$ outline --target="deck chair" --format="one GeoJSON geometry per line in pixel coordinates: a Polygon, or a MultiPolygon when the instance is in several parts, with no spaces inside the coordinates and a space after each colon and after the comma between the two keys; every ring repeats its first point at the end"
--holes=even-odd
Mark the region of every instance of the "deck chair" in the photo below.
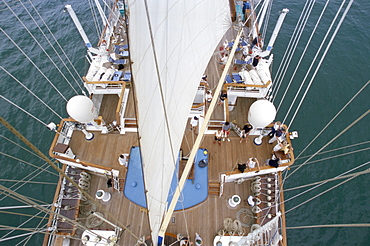
{"type": "Polygon", "coordinates": [[[116,65],[123,64],[121,65],[127,64],[127,59],[114,60],[112,57],[109,57],[109,62],[114,63],[112,64],[116,65]]]}
{"type": "Polygon", "coordinates": [[[227,74],[225,78],[226,83],[233,83],[231,76],[227,74]]]}
{"type": "Polygon", "coordinates": [[[236,82],[237,83],[243,83],[244,82],[241,77],[238,73],[232,73],[233,78],[236,82]]]}
{"type": "Polygon", "coordinates": [[[123,81],[130,81],[131,79],[131,72],[130,71],[126,71],[123,77],[123,81]]]}
{"type": "Polygon", "coordinates": [[[119,81],[121,77],[123,72],[121,71],[117,71],[113,74],[112,81],[119,81]]]}
{"type": "Polygon", "coordinates": [[[247,62],[243,60],[238,59],[234,59],[234,64],[241,65],[247,64],[247,62]]]}

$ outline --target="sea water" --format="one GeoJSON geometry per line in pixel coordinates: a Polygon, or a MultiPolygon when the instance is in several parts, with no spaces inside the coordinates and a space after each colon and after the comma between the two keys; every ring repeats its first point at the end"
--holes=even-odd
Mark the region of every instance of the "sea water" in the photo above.
{"type": "MultiPolygon", "coordinates": [[[[367,0],[360,0],[354,2],[323,61],[318,65],[330,38],[338,22],[334,26],[325,43],[323,39],[342,1],[331,1],[308,47],[300,66],[297,65],[326,1],[316,1],[304,32],[280,87],[273,100],[276,107],[281,103],[276,120],[286,119],[284,123],[291,125],[290,130],[297,130],[300,137],[292,141],[296,156],[306,157],[321,151],[338,150],[317,155],[294,173],[297,168],[291,168],[285,183],[286,189],[331,178],[353,169],[369,161],[369,151],[363,150],[369,147],[369,133],[368,126],[369,116],[365,117],[343,133],[340,133],[369,109],[369,87],[360,93],[346,109],[321,133],[323,129],[370,78],[368,16],[370,5],[367,0]],[[306,94],[305,91],[317,67],[320,67],[306,94]],[[290,80],[292,81],[286,96],[282,99],[290,80]],[[305,148],[316,137],[318,138],[303,152],[305,148]],[[365,143],[354,147],[347,147],[358,143],[365,143]],[[333,143],[329,142],[340,135],[333,143]],[[319,52],[321,43],[324,48],[319,52]],[[304,78],[309,70],[309,76],[304,78]],[[296,75],[292,76],[296,68],[296,75]],[[297,91],[302,86],[301,92],[297,91]]],[[[70,74],[64,79],[31,36],[5,6],[0,4],[1,27],[21,48],[53,84],[53,87],[1,31],[0,65],[31,90],[62,117],[67,117],[64,100],[82,92],[70,74]],[[69,80],[73,88],[65,81],[69,80]]],[[[311,187],[285,192],[287,227],[338,224],[355,224],[368,223],[369,206],[368,175],[362,175],[349,181],[345,179],[330,182],[291,200],[289,199],[306,191],[311,187]]],[[[59,123],[60,118],[52,112],[2,70],[0,70],[1,95],[7,98],[27,111],[29,115],[4,100],[0,100],[1,116],[9,122],[46,155],[54,135],[40,121],[47,124],[51,122],[59,123]]],[[[85,58],[86,48],[69,15],[63,11],[65,3],[72,5],[93,44],[97,42],[97,33],[88,2],[46,1],[36,0],[32,2],[40,13],[71,61],[78,74],[73,73],[76,78],[80,78],[86,71],[88,65],[85,58]]],[[[3,153],[0,157],[2,170],[0,179],[19,180],[29,174],[34,177],[33,181],[51,183],[46,185],[27,183],[17,191],[34,199],[36,203],[51,204],[58,177],[50,173],[32,172],[36,169],[23,162],[28,162],[40,167],[46,165],[44,161],[5,139],[6,137],[23,146],[5,127],[0,126],[2,138],[0,148],[3,153]]],[[[370,237],[370,229],[365,227],[288,229],[288,245],[369,245],[370,237]]],[[[279,13],[284,8],[290,8],[273,49],[274,58],[273,75],[276,75],[304,6],[305,2],[274,0],[264,43],[268,41],[279,13]]],[[[12,9],[30,30],[63,73],[68,74],[67,70],[19,2],[8,1],[12,9]]],[[[30,218],[26,216],[17,216],[1,213],[0,218],[0,226],[18,226],[30,218]]],[[[20,243],[28,245],[41,245],[44,234],[34,234],[28,241],[20,243]]],[[[43,227],[47,222],[34,219],[21,226],[25,228],[43,227]]],[[[7,198],[0,201],[0,206],[23,205],[23,202],[7,198]]],[[[25,6],[35,18],[44,32],[48,31],[28,2],[25,6]]],[[[37,209],[18,209],[11,212],[36,215],[37,209]]],[[[21,237],[13,240],[1,241],[0,245],[15,245],[26,237],[21,237]]],[[[51,41],[53,46],[67,63],[67,60],[55,41],[51,41]]],[[[0,181],[1,185],[8,187],[14,183],[7,181],[0,181]]],[[[297,166],[305,162],[308,158],[301,158],[296,161],[297,166]]],[[[8,237],[28,232],[26,231],[12,232],[8,237]]],[[[351,173],[364,170],[369,167],[365,165],[351,173]]],[[[7,232],[0,230],[0,236],[7,232]]],[[[69,70],[73,70],[72,65],[68,65],[69,70]]],[[[55,173],[50,166],[48,170],[55,173]]],[[[48,39],[52,38],[48,32],[48,39]]]]}

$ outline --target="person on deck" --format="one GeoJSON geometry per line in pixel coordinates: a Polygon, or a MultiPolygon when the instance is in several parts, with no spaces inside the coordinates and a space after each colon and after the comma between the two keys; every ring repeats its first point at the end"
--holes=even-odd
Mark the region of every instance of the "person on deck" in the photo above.
{"type": "Polygon", "coordinates": [[[230,122],[227,121],[223,123],[222,126],[222,131],[223,135],[227,140],[228,141],[230,142],[230,139],[228,138],[230,133],[231,126],[230,122]]]}
{"type": "Polygon", "coordinates": [[[282,125],[280,121],[276,121],[278,122],[275,122],[271,130],[271,132],[267,135],[271,136],[269,137],[272,138],[277,130],[282,127],[282,125]]]}
{"type": "Polygon", "coordinates": [[[256,55],[253,59],[252,65],[255,67],[257,67],[258,64],[261,57],[258,55],[256,55]]]}
{"type": "Polygon", "coordinates": [[[243,140],[245,140],[246,144],[248,139],[247,138],[250,132],[253,127],[250,124],[246,123],[243,128],[241,132],[240,138],[240,142],[241,144],[243,140]]]}
{"type": "Polygon", "coordinates": [[[180,241],[180,246],[186,246],[193,245],[193,243],[188,241],[190,240],[186,237],[183,237],[180,241]]]}
{"type": "Polygon", "coordinates": [[[274,136],[267,142],[271,144],[276,141],[282,142],[285,138],[285,128],[281,127],[283,128],[280,128],[276,131],[274,135],[274,136]]]}
{"type": "Polygon", "coordinates": [[[129,154],[121,154],[118,159],[120,165],[127,167],[128,165],[128,158],[129,154]]]}
{"type": "Polygon", "coordinates": [[[276,159],[268,159],[267,162],[268,165],[276,168],[279,167],[279,163],[280,159],[278,158],[276,159]]]}
{"type": "Polygon", "coordinates": [[[256,167],[257,164],[257,166],[258,171],[256,171],[256,173],[260,171],[260,168],[258,159],[254,157],[251,158],[249,158],[248,162],[247,160],[248,169],[250,170],[256,167]]]}
{"type": "Polygon", "coordinates": [[[196,116],[195,116],[191,119],[190,123],[191,127],[190,130],[192,130],[196,135],[197,133],[197,128],[199,120],[200,119],[196,116]]]}
{"type": "Polygon", "coordinates": [[[224,104],[223,103],[224,101],[227,97],[227,93],[224,91],[222,91],[219,98],[219,102],[218,105],[224,104]]]}
{"type": "Polygon", "coordinates": [[[196,233],[196,234],[195,240],[196,246],[200,246],[203,245],[203,241],[201,237],[200,237],[198,233],[196,233]]]}
{"type": "Polygon", "coordinates": [[[209,89],[206,93],[205,98],[208,103],[210,103],[211,102],[213,97],[211,92],[209,89]]]}
{"type": "Polygon", "coordinates": [[[223,135],[221,130],[217,130],[219,131],[215,132],[214,137],[214,141],[213,143],[215,144],[217,140],[219,146],[220,144],[221,146],[222,135],[223,137],[223,135]]]}

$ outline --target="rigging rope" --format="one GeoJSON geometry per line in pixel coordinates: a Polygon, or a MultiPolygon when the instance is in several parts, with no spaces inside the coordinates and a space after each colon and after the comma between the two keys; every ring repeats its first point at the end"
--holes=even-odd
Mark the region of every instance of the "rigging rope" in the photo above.
{"type": "Polygon", "coordinates": [[[64,119],[57,113],[41,99],[27,87],[15,77],[4,68],[1,65],[0,67],[4,72],[5,72],[18,83],[24,88],[32,95],[37,99],[52,112],[56,115],[61,119],[64,119]]]}
{"type": "MultiPolygon", "coordinates": [[[[272,100],[273,103],[275,99],[274,99],[278,92],[282,83],[282,82],[291,60],[294,54],[302,33],[310,15],[315,1],[313,1],[309,0],[307,0],[296,25],[291,38],[288,44],[283,56],[282,61],[279,65],[276,76],[275,77],[275,84],[274,88],[269,95],[272,95],[275,91],[275,95],[271,96],[272,100]],[[307,2],[311,1],[312,4],[311,6],[307,4],[309,3],[307,2]],[[305,10],[308,9],[309,7],[309,10],[305,10]]],[[[288,84],[287,89],[291,86],[289,85],[288,84]]]]}
{"type": "Polygon", "coordinates": [[[95,8],[93,7],[92,0],[90,0],[88,1],[90,6],[91,14],[93,18],[95,27],[97,33],[97,37],[99,37],[102,31],[100,30],[102,30],[100,24],[101,23],[97,20],[97,16],[95,8]]]}
{"type": "MultiPolygon", "coordinates": [[[[306,166],[306,164],[310,164],[323,161],[325,160],[329,160],[330,159],[339,157],[348,155],[356,153],[363,151],[369,150],[370,148],[370,147],[368,148],[366,148],[362,149],[349,152],[343,153],[344,154],[340,154],[333,156],[328,157],[321,159],[320,159],[313,161],[305,163],[306,166]]],[[[289,167],[292,168],[299,167],[304,164],[299,164],[301,165],[296,165],[289,167]]],[[[320,152],[319,154],[321,154],[320,152]]]]}
{"type": "Polygon", "coordinates": [[[53,185],[57,185],[57,183],[48,182],[36,181],[26,181],[18,180],[4,179],[0,179],[0,181],[11,182],[22,182],[29,183],[40,184],[53,185]]]}
{"type": "Polygon", "coordinates": [[[67,103],[67,100],[62,94],[55,86],[47,77],[40,69],[31,59],[15,42],[0,26],[0,29],[9,40],[18,48],[21,52],[30,62],[42,75],[49,83],[58,93],[67,103]]]}
{"type": "MultiPolygon", "coordinates": [[[[23,22],[12,9],[11,7],[7,5],[9,9],[12,13],[22,25],[29,34],[40,48],[43,52],[49,59],[51,62],[62,76],[73,90],[74,90],[77,95],[78,93],[68,80],[60,69],[50,56],[38,41],[35,37],[26,26],[23,22]]],[[[37,23],[28,11],[29,10],[26,10],[27,12],[31,17],[39,29],[44,35],[46,39],[54,50],[56,52],[54,48],[46,36],[37,23]]],[[[4,2],[5,4],[5,0],[3,0],[4,2]]]]}
{"type": "MultiPolygon", "coordinates": [[[[344,149],[346,149],[356,146],[363,144],[365,144],[370,143],[370,141],[367,141],[363,142],[350,145],[344,146],[346,147],[341,147],[334,149],[326,151],[324,151],[318,154],[318,155],[328,153],[339,150],[344,149]]],[[[298,157],[300,158],[295,158],[295,160],[297,160],[307,158],[311,156],[312,155],[307,155],[309,156],[298,157]]]]}
{"type": "MultiPolygon", "coordinates": [[[[32,175],[35,175],[28,180],[30,180],[34,178],[43,173],[43,171],[44,171],[48,168],[50,167],[48,166],[46,162],[41,168],[42,168],[44,169],[42,169],[41,173],[38,169],[36,169],[30,173],[25,176],[25,177],[21,179],[24,180],[28,178],[32,175]],[[46,167],[44,168],[43,167],[46,167]]],[[[25,185],[27,183],[24,183],[22,184],[17,187],[13,189],[15,191],[19,189],[25,185]]],[[[19,182],[17,182],[17,183],[10,186],[9,188],[12,188],[19,184],[19,182]]],[[[5,196],[1,198],[0,197],[0,201],[1,201],[7,197],[5,196]]]]}
{"type": "Polygon", "coordinates": [[[24,150],[25,151],[26,151],[31,154],[38,158],[42,159],[41,157],[37,155],[33,152],[29,150],[15,142],[1,134],[0,133],[0,137],[1,137],[8,141],[9,142],[10,142],[20,148],[24,150]]]}
{"type": "Polygon", "coordinates": [[[343,134],[354,125],[359,121],[365,117],[366,115],[370,113],[370,109],[368,110],[353,122],[348,126],[332,139],[322,147],[314,154],[303,163],[302,166],[301,166],[293,171],[291,174],[284,178],[284,181],[287,177],[288,178],[298,170],[305,164],[309,161],[324,149],[329,145],[343,134]]]}
{"type": "MultiPolygon", "coordinates": [[[[79,229],[86,230],[93,234],[94,235],[102,237],[89,229],[85,226],[80,223],[61,214],[56,212],[49,209],[47,209],[37,204],[25,196],[15,192],[7,188],[2,185],[0,185],[0,189],[10,194],[16,198],[27,204],[34,205],[36,209],[40,209],[39,210],[44,212],[47,214],[52,215],[50,214],[56,215],[60,218],[64,220],[65,223],[68,223],[72,225],[77,227],[79,229]]],[[[17,230],[22,230],[25,228],[17,228],[17,230]]],[[[107,238],[104,239],[108,240],[107,238]]]]}
{"type": "MultiPolygon", "coordinates": [[[[36,230],[43,230],[41,229],[46,227],[48,223],[47,223],[44,225],[40,224],[46,219],[47,214],[45,214],[43,218],[44,219],[41,219],[36,227],[36,230]]],[[[26,245],[34,234],[32,234],[30,235],[24,239],[22,240],[17,244],[14,246],[17,246],[25,241],[24,244],[25,245],[26,245]]]]}
{"type": "MultiPolygon", "coordinates": [[[[72,68],[74,70],[75,74],[77,74],[80,79],[81,82],[82,80],[74,65],[72,63],[68,56],[65,52],[56,38],[53,33],[48,26],[33,4],[31,0],[28,0],[30,4],[39,17],[57,45],[64,55],[64,57],[65,57],[72,68]]],[[[83,94],[85,95],[86,94],[85,92],[74,76],[73,74],[69,69],[62,58],[59,55],[56,51],[55,51],[58,56],[62,62],[69,73],[73,78],[83,94]]],[[[54,48],[52,45],[51,46],[54,50],[54,48]]],[[[46,37],[45,34],[44,36],[46,37]]]]}
{"type": "Polygon", "coordinates": [[[332,190],[337,187],[338,187],[343,184],[344,184],[349,181],[353,179],[359,175],[352,177],[351,177],[344,181],[334,186],[333,186],[326,190],[308,199],[301,203],[286,211],[285,212],[284,214],[286,214],[301,206],[314,199],[332,190]]]}
{"type": "MultiPolygon", "coordinates": [[[[26,214],[11,212],[4,211],[0,211],[1,213],[12,214],[24,216],[28,217],[32,217],[28,219],[20,224],[17,228],[18,228],[27,223],[34,218],[44,218],[40,216],[37,216],[42,213],[42,211],[38,211],[35,215],[26,214]]],[[[0,241],[4,238],[16,230],[14,229],[10,231],[3,235],[0,239],[0,241]]]]}
{"type": "MultiPolygon", "coordinates": [[[[277,110],[279,110],[281,105],[284,100],[287,93],[290,87],[304,57],[313,37],[316,33],[317,28],[320,23],[329,2],[329,0],[327,0],[326,4],[325,5],[320,14],[320,15],[308,40],[303,51],[297,64],[294,65],[295,67],[294,71],[289,81],[287,88],[284,93],[280,102],[277,110]]],[[[284,122],[286,118],[289,113],[291,108],[295,101],[304,84],[304,82],[306,79],[310,71],[310,69],[309,69],[306,73],[304,80],[303,78],[303,83],[301,83],[297,93],[296,94],[294,99],[283,121],[284,122]]],[[[314,5],[314,1],[310,9],[309,14],[306,19],[304,23],[304,26],[300,33],[296,43],[295,42],[294,51],[295,51],[297,47],[305,26],[306,26],[308,19],[314,5]]],[[[289,60],[281,78],[283,80],[293,57],[292,53],[289,58],[289,60]]],[[[317,52],[315,58],[314,56],[313,61],[310,68],[313,66],[317,56],[321,49],[322,46],[320,48],[317,52]]],[[[327,34],[331,31],[330,27],[327,32],[327,34]]],[[[325,39],[321,42],[321,45],[324,43],[325,39]]],[[[334,23],[335,19],[334,19],[332,24],[334,23]]]]}
{"type": "MultiPolygon", "coordinates": [[[[295,117],[299,111],[300,107],[304,100],[308,92],[317,73],[320,68],[322,63],[325,58],[328,51],[331,46],[331,45],[345,18],[354,0],[350,0],[345,10],[342,15],[342,16],[331,37],[328,44],[325,49],[317,66],[305,91],[289,124],[288,125],[288,129],[294,121],[295,117]]],[[[333,25],[339,14],[346,0],[343,0],[343,1],[334,18],[325,36],[323,41],[320,45],[320,47],[316,55],[315,56],[314,61],[315,61],[321,50],[328,35],[329,35],[329,31],[331,30],[333,25]]],[[[309,72],[313,66],[314,62],[310,65],[310,67],[303,81],[305,81],[309,72]]],[[[291,105],[293,105],[295,101],[296,97],[295,99],[291,105]]],[[[286,115],[287,115],[289,114],[290,108],[288,112],[286,115]]],[[[283,119],[284,123],[287,116],[286,116],[284,120],[283,119]]],[[[299,94],[298,92],[296,96],[299,94]]]]}
{"type": "MultiPolygon", "coordinates": [[[[13,193],[8,193],[4,191],[1,191],[1,190],[5,190],[0,187],[0,193],[1,194],[5,195],[7,197],[11,198],[20,202],[23,202],[23,200],[13,195],[11,194],[13,193]]],[[[47,204],[37,199],[31,197],[27,197],[23,195],[22,196],[34,201],[35,201],[41,204],[42,205],[37,205],[41,207],[44,205],[50,205],[48,204],[47,204]]]]}
{"type": "MultiPolygon", "coordinates": [[[[316,185],[316,186],[304,191],[305,192],[302,192],[292,197],[289,197],[291,198],[285,200],[284,203],[293,199],[304,194],[321,186],[326,183],[322,183],[318,185],[316,185]]],[[[370,162],[368,162],[361,164],[361,165],[351,169],[352,170],[349,170],[335,177],[340,177],[344,175],[360,168],[369,164],[370,162]]]]}
{"type": "Polygon", "coordinates": [[[315,228],[319,228],[336,227],[370,227],[370,224],[368,223],[363,223],[359,224],[341,224],[317,225],[305,226],[301,226],[287,227],[284,229],[300,229],[315,228]]]}
{"type": "Polygon", "coordinates": [[[47,127],[47,124],[42,121],[33,115],[22,108],[8,99],[1,95],[0,96],[0,97],[6,101],[19,109],[39,122],[40,123],[47,127]]]}
{"type": "Polygon", "coordinates": [[[294,190],[303,188],[311,186],[318,184],[324,183],[337,180],[348,178],[353,176],[357,176],[370,173],[370,169],[367,169],[367,170],[355,173],[337,177],[320,181],[304,185],[298,186],[292,188],[286,189],[284,189],[284,192],[294,190]]]}
{"type": "Polygon", "coordinates": [[[271,13],[272,6],[273,2],[273,0],[272,0],[268,2],[270,3],[269,4],[266,15],[265,15],[266,17],[266,21],[265,19],[263,29],[262,36],[264,38],[265,38],[268,26],[271,13]]]}
{"type": "Polygon", "coordinates": [[[43,233],[47,234],[49,233],[45,232],[47,230],[45,229],[41,229],[43,230],[39,231],[33,228],[18,228],[10,226],[0,225],[0,228],[8,228],[12,229],[17,230],[31,231],[31,233],[27,233],[14,236],[3,239],[0,239],[0,242],[2,242],[10,240],[21,237],[37,233],[43,233]]]}
{"type": "Polygon", "coordinates": [[[308,148],[327,128],[347,107],[369,84],[370,83],[370,79],[353,97],[349,100],[335,116],[329,121],[326,125],[315,137],[299,154],[297,157],[298,159],[308,148]]]}
{"type": "MultiPolygon", "coordinates": [[[[0,123],[1,123],[6,127],[15,135],[39,155],[48,163],[62,176],[69,182],[73,184],[79,191],[95,204],[104,212],[107,217],[112,219],[117,225],[126,230],[136,239],[139,239],[139,237],[135,235],[135,234],[119,221],[117,217],[113,216],[109,211],[100,204],[95,201],[93,197],[80,187],[79,188],[78,184],[67,175],[53,162],[47,157],[31,143],[13,127],[1,117],[0,118],[0,123]]],[[[63,216],[59,214],[58,216],[63,218],[66,216],[63,216]]],[[[51,211],[52,214],[57,214],[53,211],[51,211]]],[[[9,193],[14,191],[12,191],[10,189],[9,193]]],[[[3,187],[0,184],[0,188],[3,187]]],[[[4,187],[3,189],[8,189],[4,187]]],[[[95,234],[96,233],[90,232],[91,233],[95,234]]],[[[82,228],[86,230],[84,227],[82,228]]]]}
{"type": "MultiPolygon", "coordinates": [[[[39,218],[44,218],[44,216],[36,216],[39,214],[43,212],[41,211],[40,211],[35,215],[20,213],[14,212],[4,211],[0,210],[0,213],[7,214],[17,215],[26,217],[39,218]]],[[[3,235],[2,239],[4,237],[3,235]]]]}

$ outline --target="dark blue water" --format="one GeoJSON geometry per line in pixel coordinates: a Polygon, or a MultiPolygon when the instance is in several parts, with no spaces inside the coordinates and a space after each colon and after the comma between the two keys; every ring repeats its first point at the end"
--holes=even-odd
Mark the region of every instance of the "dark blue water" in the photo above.
{"type": "MultiPolygon", "coordinates": [[[[370,4],[365,0],[355,1],[325,58],[293,122],[291,120],[299,102],[294,104],[293,109],[285,121],[292,124],[290,129],[299,131],[299,138],[293,141],[296,155],[300,154],[307,145],[370,78],[370,58],[368,23],[370,4]]],[[[369,175],[362,175],[334,189],[303,205],[290,211],[286,215],[288,227],[312,225],[368,223],[370,197],[367,188],[369,175]]],[[[325,151],[342,147],[346,148],[317,156],[286,180],[285,187],[289,188],[330,178],[357,167],[370,160],[369,151],[359,151],[369,147],[368,142],[352,148],[348,146],[369,141],[368,115],[323,150],[325,151]],[[360,152],[336,157],[356,150],[360,152]]],[[[8,39],[1,31],[0,65],[27,86],[63,117],[67,115],[65,111],[65,101],[49,84],[46,80],[8,39]]],[[[62,11],[66,1],[37,1],[32,1],[60,43],[78,72],[74,76],[79,78],[86,72],[87,64],[83,58],[85,54],[84,45],[68,14],[62,11]]],[[[0,3],[1,28],[14,39],[17,43],[67,99],[76,94],[18,21],[4,5],[0,3]]],[[[288,245],[369,245],[370,237],[370,228],[347,228],[288,229],[288,245]]],[[[308,50],[278,113],[277,120],[283,120],[296,93],[300,101],[311,77],[304,83],[303,92],[297,93],[297,89],[302,83],[311,63],[315,63],[311,75],[317,66],[317,62],[312,61],[339,6],[340,1],[331,1],[316,34],[309,45],[308,50]]],[[[3,100],[0,100],[1,116],[8,121],[46,155],[54,134],[46,130],[45,126],[3,100]]],[[[370,108],[369,98],[370,89],[366,88],[317,139],[301,156],[313,155],[370,108]]],[[[0,69],[1,94],[26,110],[46,124],[52,121],[58,123],[59,119],[4,72],[0,69]]],[[[2,170],[0,179],[21,179],[36,169],[23,162],[29,162],[41,167],[46,163],[1,137],[0,151],[20,159],[14,159],[0,154],[2,170]]],[[[288,2],[274,0],[269,23],[274,23],[277,19],[280,10],[285,7],[290,9],[274,47],[274,58],[273,73],[276,73],[304,5],[303,1],[288,2]]],[[[283,85],[274,99],[274,104],[278,105],[325,2],[317,1],[290,67],[283,81],[283,85]]],[[[18,1],[10,4],[12,8],[37,38],[61,70],[67,74],[67,70],[54,53],[33,22],[18,1]]],[[[55,185],[28,184],[18,190],[22,194],[29,196],[45,203],[51,203],[54,195],[55,185]]],[[[95,28],[87,2],[76,1],[73,6],[92,43],[98,42],[95,28]]],[[[339,183],[344,180],[339,180],[324,185],[286,203],[286,210],[289,210],[339,183]]],[[[0,214],[0,225],[18,226],[28,217],[0,214]]],[[[56,183],[57,177],[49,173],[43,173],[32,180],[56,183]]],[[[43,239],[43,234],[33,235],[27,245],[40,245],[43,239]]],[[[1,206],[19,205],[24,203],[8,198],[0,201],[1,206]]],[[[2,126],[0,126],[1,134],[19,143],[17,139],[2,126]]],[[[284,192],[287,199],[304,191],[308,188],[284,192]]],[[[35,228],[40,222],[34,219],[22,227],[35,228]]],[[[14,245],[23,238],[1,242],[0,245],[14,245]]],[[[81,92],[71,76],[66,75],[76,91],[81,92]]],[[[13,210],[19,213],[35,214],[37,210],[13,210]]],[[[13,183],[0,180],[1,185],[10,187],[13,183]]],[[[267,31],[266,43],[273,28],[272,24],[267,31]]],[[[45,32],[45,27],[36,16],[35,18],[45,32]]],[[[302,164],[306,159],[297,159],[297,164],[302,164]]],[[[35,15],[28,2],[27,9],[35,15]]],[[[360,171],[369,167],[365,166],[355,170],[360,171]]],[[[57,45],[52,41],[54,47],[61,53],[57,45]]],[[[18,231],[10,236],[27,232],[18,231]]],[[[290,173],[297,168],[292,168],[290,173]]]]}

